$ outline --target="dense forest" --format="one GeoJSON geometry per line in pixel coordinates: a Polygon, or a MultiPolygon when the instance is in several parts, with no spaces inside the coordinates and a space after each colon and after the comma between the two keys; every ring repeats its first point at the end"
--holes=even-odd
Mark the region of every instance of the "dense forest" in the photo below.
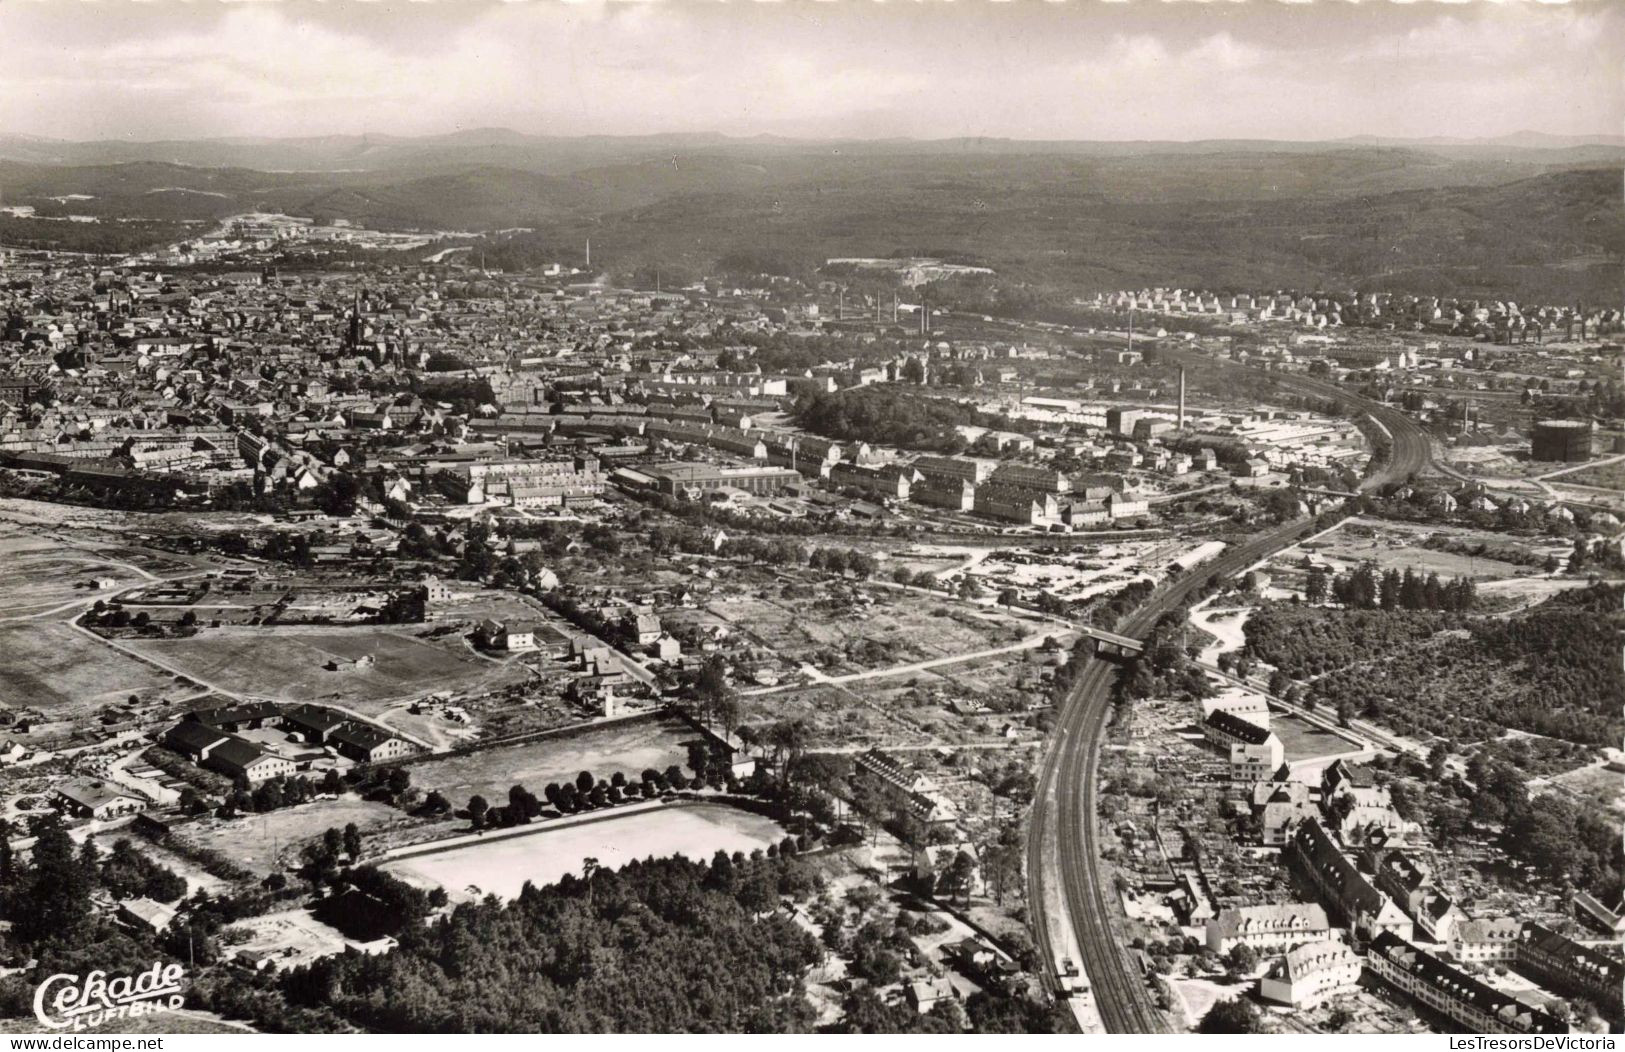
{"type": "Polygon", "coordinates": [[[1402,733],[1462,739],[1494,737],[1506,727],[1592,745],[1616,745],[1625,729],[1619,705],[1625,686],[1614,638],[1620,622],[1621,588],[1599,585],[1559,595],[1531,610],[1506,619],[1464,617],[1444,609],[1327,609],[1280,602],[1262,606],[1247,622],[1247,653],[1309,683],[1306,702],[1335,706],[1341,715],[1377,718],[1402,733]]]}
{"type": "MultiPolygon", "coordinates": [[[[350,954],[321,961],[283,976],[279,991],[291,1004],[330,1013],[361,1029],[397,1032],[787,1032],[811,1030],[816,1018],[802,987],[804,973],[825,953],[818,940],[781,909],[781,895],[806,901],[819,886],[809,869],[792,859],[720,854],[709,864],[677,858],[636,862],[615,873],[589,864],[584,878],[570,876],[547,888],[527,886],[514,901],[465,904],[440,921],[401,932],[399,947],[383,956],[350,954]]],[[[208,995],[217,1006],[233,1011],[252,1010],[270,991],[241,993],[222,983],[208,995]]]]}

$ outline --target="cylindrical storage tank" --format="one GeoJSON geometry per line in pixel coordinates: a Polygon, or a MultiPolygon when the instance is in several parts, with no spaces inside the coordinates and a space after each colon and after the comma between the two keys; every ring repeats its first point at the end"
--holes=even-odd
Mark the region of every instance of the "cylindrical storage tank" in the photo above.
{"type": "Polygon", "coordinates": [[[1591,459],[1594,425],[1591,421],[1549,419],[1536,422],[1533,427],[1531,455],[1533,460],[1556,462],[1577,462],[1591,459]]]}

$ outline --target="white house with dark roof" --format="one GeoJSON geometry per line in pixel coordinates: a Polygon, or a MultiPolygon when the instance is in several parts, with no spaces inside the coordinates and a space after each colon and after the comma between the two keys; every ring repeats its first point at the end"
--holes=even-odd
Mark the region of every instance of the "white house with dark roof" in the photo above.
{"type": "Polygon", "coordinates": [[[1312,1008],[1329,997],[1356,988],[1362,971],[1362,960],[1343,942],[1332,939],[1322,939],[1295,947],[1274,963],[1259,984],[1259,994],[1264,1000],[1301,1009],[1312,1008]]]}
{"type": "Polygon", "coordinates": [[[1237,945],[1245,945],[1262,952],[1279,952],[1304,943],[1324,939],[1330,935],[1331,927],[1324,909],[1316,903],[1290,902],[1254,906],[1225,908],[1207,922],[1205,935],[1208,948],[1222,955],[1237,945]]]}
{"type": "Polygon", "coordinates": [[[98,779],[81,778],[69,781],[53,788],[50,795],[53,804],[70,815],[100,821],[140,812],[147,808],[149,801],[143,796],[121,785],[98,779]]]}

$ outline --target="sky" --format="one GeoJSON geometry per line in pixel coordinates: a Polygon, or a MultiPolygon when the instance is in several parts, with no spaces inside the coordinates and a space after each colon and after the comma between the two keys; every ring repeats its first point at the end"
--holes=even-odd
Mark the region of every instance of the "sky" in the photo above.
{"type": "Polygon", "coordinates": [[[958,137],[1100,140],[1242,138],[1317,140],[1360,135],[1490,137],[1522,131],[1616,135],[1625,130],[1625,5],[1611,0],[1533,1],[1186,0],[664,0],[439,0],[0,0],[0,133],[68,139],[148,139],[374,133],[412,136],[491,126],[554,135],[702,132],[819,138],[958,137]]]}

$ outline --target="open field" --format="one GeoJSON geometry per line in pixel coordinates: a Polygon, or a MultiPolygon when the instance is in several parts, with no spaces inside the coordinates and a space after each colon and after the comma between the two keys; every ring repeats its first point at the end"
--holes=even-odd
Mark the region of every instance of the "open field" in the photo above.
{"type": "Polygon", "coordinates": [[[51,539],[0,527],[0,560],[4,561],[6,572],[0,582],[0,609],[7,621],[40,615],[75,602],[92,603],[101,593],[83,587],[93,579],[113,579],[115,587],[136,585],[145,579],[129,568],[65,546],[51,539]]]}
{"type": "Polygon", "coordinates": [[[426,888],[442,886],[453,899],[472,900],[491,893],[508,899],[517,895],[527,880],[539,886],[555,883],[568,873],[579,873],[584,859],[593,858],[606,868],[615,869],[637,859],[682,854],[698,860],[709,859],[717,850],[749,852],[779,842],[784,830],[770,819],[720,804],[680,805],[550,829],[388,862],[383,868],[404,880],[426,888]]]}
{"type": "Polygon", "coordinates": [[[327,828],[342,828],[352,821],[365,833],[411,822],[402,812],[383,804],[351,798],[342,798],[335,800],[320,800],[290,808],[226,820],[209,817],[177,829],[177,834],[198,844],[219,852],[258,876],[266,876],[298,858],[300,847],[320,837],[327,828]]]}
{"type": "Polygon", "coordinates": [[[579,735],[478,751],[468,755],[430,760],[411,766],[413,785],[426,792],[438,789],[456,806],[462,806],[474,794],[484,795],[490,802],[505,801],[510,788],[518,782],[539,796],[547,783],[572,780],[585,769],[598,778],[608,778],[619,770],[635,781],[647,767],[663,771],[672,763],[686,768],[688,743],[701,740],[701,736],[679,718],[664,717],[620,724],[613,722],[579,735]]]}
{"type": "Polygon", "coordinates": [[[1575,769],[1552,778],[1551,782],[1592,801],[1617,815],[1625,815],[1625,775],[1616,770],[1609,770],[1603,761],[1575,769]]]}
{"type": "Polygon", "coordinates": [[[1562,472],[1549,480],[1556,483],[1616,490],[1625,490],[1625,459],[1611,459],[1606,461],[1582,467],[1576,470],[1562,472]]]}
{"type": "Polygon", "coordinates": [[[130,640],[131,646],[226,692],[289,701],[337,700],[367,714],[389,706],[379,703],[434,690],[462,690],[478,686],[487,689],[522,681],[528,674],[516,663],[501,663],[474,654],[458,639],[422,640],[411,627],[256,628],[207,629],[188,639],[130,640]],[[352,662],[368,655],[375,660],[369,668],[325,669],[327,662],[352,662]]]}
{"type": "Polygon", "coordinates": [[[1303,565],[1306,558],[1337,573],[1350,571],[1366,561],[1374,563],[1379,574],[1389,569],[1412,570],[1420,574],[1437,573],[1444,579],[1465,575],[1482,584],[1498,580],[1539,577],[1539,569],[1484,555],[1479,556],[1436,550],[1423,544],[1430,537],[1441,537],[1468,548],[1483,544],[1485,550],[1520,549],[1542,559],[1550,553],[1566,559],[1569,545],[1546,538],[1522,538],[1485,530],[1428,524],[1395,522],[1356,517],[1327,533],[1305,543],[1286,548],[1265,563],[1273,584],[1301,593],[1306,572],[1303,565]]]}
{"type": "Polygon", "coordinates": [[[1300,762],[1311,758],[1352,751],[1356,748],[1351,742],[1331,732],[1292,715],[1280,712],[1271,712],[1270,726],[1282,741],[1287,762],[1300,762]]]}
{"type": "Polygon", "coordinates": [[[16,708],[36,709],[53,717],[70,718],[87,715],[108,704],[125,700],[131,693],[148,697],[183,691],[173,677],[101,643],[66,624],[41,621],[24,621],[0,624],[0,653],[3,657],[4,675],[0,680],[0,703],[16,708]]]}

